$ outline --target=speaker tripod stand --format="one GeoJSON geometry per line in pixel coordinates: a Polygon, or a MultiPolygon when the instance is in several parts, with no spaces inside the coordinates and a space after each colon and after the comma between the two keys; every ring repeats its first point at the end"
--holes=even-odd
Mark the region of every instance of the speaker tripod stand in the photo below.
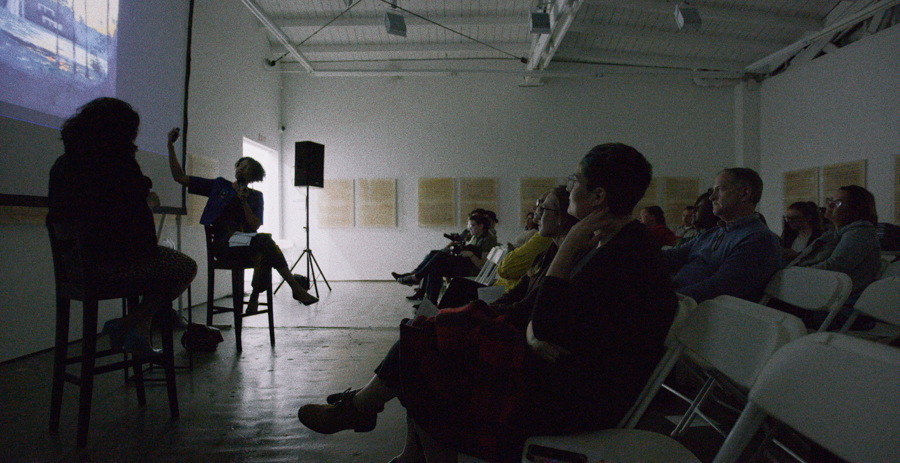
{"type": "MultiPolygon", "coordinates": [[[[315,289],[315,295],[318,299],[319,295],[317,281],[319,276],[327,286],[329,291],[332,290],[313,253],[310,247],[309,208],[309,186],[307,183],[306,188],[306,225],[304,228],[306,232],[306,247],[288,271],[292,272],[298,263],[306,256],[306,276],[311,284],[311,289],[315,289]],[[318,271],[318,276],[315,272],[318,271]]],[[[285,282],[283,280],[276,288],[274,292],[275,294],[285,282]]]]}

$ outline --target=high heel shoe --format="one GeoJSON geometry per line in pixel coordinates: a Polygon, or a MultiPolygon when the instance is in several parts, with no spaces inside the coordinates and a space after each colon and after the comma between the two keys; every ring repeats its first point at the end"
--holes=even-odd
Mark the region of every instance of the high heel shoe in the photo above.
{"type": "Polygon", "coordinates": [[[413,295],[405,297],[409,300],[414,301],[420,301],[424,298],[425,294],[425,290],[424,286],[422,286],[417,289],[413,295]]]}
{"type": "Polygon", "coordinates": [[[353,403],[352,399],[355,394],[354,390],[340,399],[337,403],[324,405],[316,404],[307,404],[298,409],[298,418],[302,424],[311,430],[323,434],[332,434],[344,430],[352,429],[356,432],[368,432],[374,429],[377,423],[377,413],[367,413],[359,411],[353,403]]]}
{"type": "Polygon", "coordinates": [[[304,290],[309,291],[311,287],[311,283],[309,279],[306,277],[302,275],[296,274],[291,274],[294,278],[304,290]]]}
{"type": "Polygon", "coordinates": [[[308,293],[305,292],[299,295],[297,294],[293,294],[293,298],[304,305],[310,305],[319,302],[319,299],[315,297],[308,293]]]}

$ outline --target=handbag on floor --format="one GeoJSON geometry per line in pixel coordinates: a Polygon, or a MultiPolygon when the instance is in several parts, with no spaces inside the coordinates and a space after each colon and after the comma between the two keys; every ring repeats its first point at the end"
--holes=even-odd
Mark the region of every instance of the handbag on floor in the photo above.
{"type": "Polygon", "coordinates": [[[216,350],[219,343],[225,341],[220,331],[216,328],[201,324],[194,323],[190,323],[181,337],[181,342],[185,349],[202,352],[212,352],[216,350]]]}

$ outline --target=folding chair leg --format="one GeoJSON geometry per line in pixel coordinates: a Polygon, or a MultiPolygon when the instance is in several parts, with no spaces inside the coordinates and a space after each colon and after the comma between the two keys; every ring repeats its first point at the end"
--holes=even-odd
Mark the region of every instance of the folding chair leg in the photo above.
{"type": "Polygon", "coordinates": [[[696,412],[701,403],[705,400],[715,383],[714,377],[709,376],[700,391],[687,410],[671,434],[671,437],[678,438],[691,423],[696,412]]]}

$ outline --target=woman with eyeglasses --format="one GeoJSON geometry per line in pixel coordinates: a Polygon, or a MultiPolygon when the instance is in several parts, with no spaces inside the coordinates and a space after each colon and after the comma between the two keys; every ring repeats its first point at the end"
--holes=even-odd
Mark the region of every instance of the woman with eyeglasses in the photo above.
{"type": "Polygon", "coordinates": [[[461,308],[441,310],[435,318],[420,317],[401,326],[400,340],[382,362],[371,381],[364,388],[331,395],[327,405],[306,404],[298,411],[300,422],[316,432],[328,434],[350,429],[362,432],[374,429],[378,414],[389,400],[398,398],[407,411],[408,433],[404,452],[392,462],[450,463],[458,461],[458,452],[498,462],[519,461],[525,440],[534,435],[563,434],[614,427],[636,399],[665,350],[663,343],[677,308],[677,297],[662,255],[644,226],[632,218],[633,208],[643,196],[651,180],[651,165],[631,146],[615,143],[597,146],[584,156],[568,186],[568,206],[564,208],[561,194],[559,207],[546,201],[542,215],[542,234],[567,214],[579,219],[560,240],[541,280],[532,283],[533,302],[501,316],[479,301],[461,308]]]}
{"type": "MultiPolygon", "coordinates": [[[[848,304],[854,303],[865,288],[877,278],[881,266],[880,245],[876,232],[877,216],[874,197],[866,188],[855,185],[840,187],[834,197],[826,200],[826,210],[825,217],[835,224],[835,230],[825,232],[802,251],[788,266],[808,267],[841,272],[850,276],[853,284],[848,304]]],[[[812,319],[810,325],[815,325],[816,320],[812,319]]],[[[817,313],[813,318],[821,316],[817,313]]]]}
{"type": "Polygon", "coordinates": [[[806,202],[795,202],[788,207],[783,217],[783,225],[781,239],[783,262],[789,262],[798,256],[801,251],[823,234],[823,222],[819,208],[814,202],[806,202]]]}

